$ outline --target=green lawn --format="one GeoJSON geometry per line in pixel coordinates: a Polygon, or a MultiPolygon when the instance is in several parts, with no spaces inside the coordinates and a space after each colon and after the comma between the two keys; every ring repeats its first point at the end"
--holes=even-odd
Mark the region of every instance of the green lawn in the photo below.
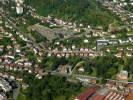
{"type": "Polygon", "coordinates": [[[17,98],[17,100],[27,100],[25,95],[24,94],[20,92],[17,98]]]}
{"type": "Polygon", "coordinates": [[[56,100],[65,100],[65,96],[59,96],[54,99],[56,100]]]}

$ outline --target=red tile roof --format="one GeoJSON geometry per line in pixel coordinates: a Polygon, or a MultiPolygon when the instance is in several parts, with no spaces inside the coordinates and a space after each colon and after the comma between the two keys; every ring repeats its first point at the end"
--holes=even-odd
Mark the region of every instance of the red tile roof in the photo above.
{"type": "Polygon", "coordinates": [[[129,93],[127,97],[126,96],[126,100],[133,100],[133,93],[129,93]]]}
{"type": "Polygon", "coordinates": [[[104,99],[105,100],[113,100],[111,99],[116,100],[120,100],[125,98],[126,97],[122,94],[114,92],[109,92],[104,99]]]}
{"type": "Polygon", "coordinates": [[[97,95],[91,100],[102,100],[106,97],[102,95],[97,95]]]}
{"type": "Polygon", "coordinates": [[[98,87],[92,87],[88,89],[84,92],[80,94],[77,98],[79,100],[87,100],[90,96],[96,92],[97,88],[98,87]]]}

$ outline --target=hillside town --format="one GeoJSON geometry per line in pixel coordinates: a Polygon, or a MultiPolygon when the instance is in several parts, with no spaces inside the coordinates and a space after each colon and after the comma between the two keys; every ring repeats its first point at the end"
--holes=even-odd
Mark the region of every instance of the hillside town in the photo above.
{"type": "MultiPolygon", "coordinates": [[[[33,88],[30,83],[36,84],[37,82],[45,80],[45,78],[53,76],[54,77],[65,77],[65,80],[71,84],[81,84],[83,89],[77,93],[73,94],[72,99],[45,99],[48,100],[133,100],[133,65],[132,61],[133,57],[133,14],[132,10],[127,10],[127,6],[133,6],[133,0],[96,0],[97,3],[104,7],[101,9],[106,9],[109,14],[111,13],[115,19],[107,27],[100,25],[95,26],[91,24],[87,23],[79,22],[75,20],[68,21],[50,14],[44,16],[38,13],[38,9],[35,8],[27,3],[26,0],[0,0],[0,66],[0,100],[34,100],[32,99],[22,99],[23,95],[31,96],[32,94],[28,94],[29,90],[33,88]]],[[[46,94],[50,95],[49,90],[46,94]]],[[[61,93],[65,92],[65,88],[61,93]]],[[[41,89],[45,87],[42,85],[41,89]]],[[[45,100],[43,99],[38,99],[39,100],[45,100]]],[[[50,88],[53,87],[49,85],[50,88]]],[[[40,85],[36,85],[39,87],[40,85]]]]}

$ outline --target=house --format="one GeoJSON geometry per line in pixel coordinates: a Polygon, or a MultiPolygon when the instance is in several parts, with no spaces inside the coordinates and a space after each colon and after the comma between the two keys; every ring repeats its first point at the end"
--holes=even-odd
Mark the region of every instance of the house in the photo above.
{"type": "Polygon", "coordinates": [[[95,79],[91,79],[90,82],[92,84],[96,84],[97,82],[98,81],[94,78],[95,79]]]}
{"type": "Polygon", "coordinates": [[[83,67],[80,67],[78,70],[78,72],[84,72],[85,71],[83,67]]]}
{"type": "Polygon", "coordinates": [[[72,71],[72,66],[68,65],[60,65],[57,69],[58,72],[63,73],[71,73],[72,71]]]}
{"type": "Polygon", "coordinates": [[[125,81],[123,80],[127,81],[128,79],[128,72],[124,70],[121,70],[120,73],[117,74],[117,78],[118,80],[122,80],[125,81]]]}
{"type": "Polygon", "coordinates": [[[109,40],[97,40],[97,46],[101,46],[108,45],[109,40]]]}
{"type": "Polygon", "coordinates": [[[108,81],[106,84],[106,86],[110,89],[112,89],[112,87],[116,86],[116,83],[112,81],[108,81]]]}
{"type": "Polygon", "coordinates": [[[126,53],[126,56],[131,57],[132,57],[132,53],[126,53]]]}
{"type": "Polygon", "coordinates": [[[42,79],[42,75],[41,74],[37,74],[36,76],[38,79],[42,79]]]}
{"type": "Polygon", "coordinates": [[[122,57],[122,53],[119,53],[115,54],[116,57],[121,58],[122,57]]]}
{"type": "Polygon", "coordinates": [[[31,67],[32,65],[32,63],[30,62],[25,62],[24,65],[26,67],[31,67]]]}
{"type": "Polygon", "coordinates": [[[84,43],[88,43],[89,42],[86,38],[84,41],[84,43]]]}

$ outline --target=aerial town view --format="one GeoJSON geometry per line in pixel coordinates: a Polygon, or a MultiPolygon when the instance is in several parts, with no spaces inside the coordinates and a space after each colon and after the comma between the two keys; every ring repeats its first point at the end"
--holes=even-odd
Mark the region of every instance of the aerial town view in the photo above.
{"type": "Polygon", "coordinates": [[[133,0],[0,0],[0,100],[133,100],[133,0]]]}

